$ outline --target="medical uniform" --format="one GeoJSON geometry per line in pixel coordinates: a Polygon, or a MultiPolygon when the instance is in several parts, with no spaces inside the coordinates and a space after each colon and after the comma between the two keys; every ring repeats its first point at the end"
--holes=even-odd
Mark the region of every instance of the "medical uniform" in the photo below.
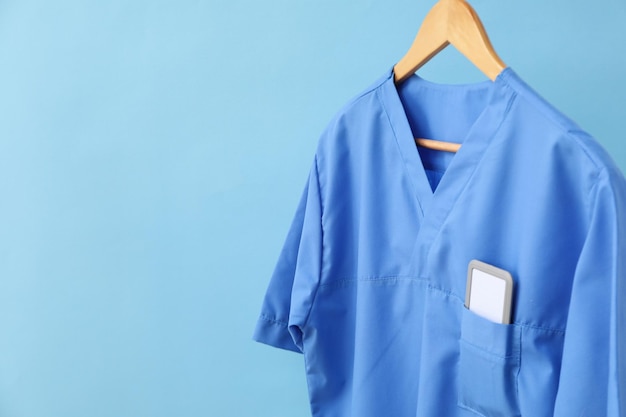
{"type": "Polygon", "coordinates": [[[592,417],[626,416],[626,181],[609,156],[596,141],[534,92],[511,68],[507,68],[493,81],[464,85],[442,85],[429,82],[416,75],[396,87],[391,70],[338,112],[321,136],[305,189],[268,288],[254,337],[258,341],[303,354],[313,417],[449,417],[464,416],[592,417]],[[511,324],[494,323],[464,307],[468,263],[474,258],[510,272],[514,281],[511,324]],[[457,154],[415,147],[415,136],[463,143],[457,154]]]}

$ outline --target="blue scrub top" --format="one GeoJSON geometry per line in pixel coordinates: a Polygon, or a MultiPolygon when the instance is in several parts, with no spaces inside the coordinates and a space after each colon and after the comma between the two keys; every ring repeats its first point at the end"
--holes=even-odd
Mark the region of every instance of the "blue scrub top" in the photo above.
{"type": "Polygon", "coordinates": [[[626,415],[626,181],[608,155],[592,137],[535,93],[511,68],[506,68],[494,81],[465,85],[442,85],[429,82],[415,75],[397,87],[391,70],[337,113],[320,138],[310,175],[268,289],[254,336],[255,340],[292,351],[303,352],[312,414],[317,417],[445,417],[468,416],[593,417],[626,415]],[[474,258],[510,271],[514,280],[512,324],[493,323],[464,308],[468,263],[474,258]],[[459,153],[451,154],[415,147],[415,136],[462,143],[459,153]]]}

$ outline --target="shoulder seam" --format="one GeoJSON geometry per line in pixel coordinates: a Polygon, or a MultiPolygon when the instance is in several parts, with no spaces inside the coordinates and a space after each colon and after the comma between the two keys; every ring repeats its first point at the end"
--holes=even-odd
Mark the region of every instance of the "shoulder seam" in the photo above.
{"type": "MultiPolygon", "coordinates": [[[[528,97],[527,93],[520,89],[510,86],[516,93],[520,97],[548,121],[553,124],[561,130],[562,130],[563,134],[575,142],[591,163],[597,170],[601,171],[603,168],[589,150],[589,147],[584,144],[576,133],[582,133],[591,137],[590,134],[582,129],[572,120],[573,126],[567,124],[555,117],[546,110],[544,105],[538,104],[532,98],[528,97]]],[[[563,117],[568,118],[564,114],[563,117]]]]}
{"type": "Polygon", "coordinates": [[[352,105],[357,102],[361,99],[373,93],[376,93],[379,88],[386,82],[388,81],[389,77],[384,77],[384,78],[380,80],[381,81],[371,86],[354,97],[347,102],[343,107],[344,109],[351,106],[352,105]]]}
{"type": "Polygon", "coordinates": [[[317,280],[317,285],[316,285],[307,311],[303,321],[302,328],[303,329],[307,328],[309,323],[312,310],[317,298],[321,284],[323,271],[324,249],[324,228],[323,224],[324,210],[324,205],[322,199],[321,186],[319,178],[319,174],[318,159],[316,154],[314,164],[316,185],[318,189],[318,200],[320,211],[319,228],[320,226],[320,242],[319,268],[317,280]]]}

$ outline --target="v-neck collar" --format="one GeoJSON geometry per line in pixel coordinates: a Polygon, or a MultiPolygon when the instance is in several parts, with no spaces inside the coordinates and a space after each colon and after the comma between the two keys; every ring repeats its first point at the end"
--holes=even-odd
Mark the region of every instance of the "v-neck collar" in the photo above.
{"type": "Polygon", "coordinates": [[[413,184],[415,195],[423,217],[430,216],[443,220],[469,180],[504,119],[515,95],[515,90],[507,84],[507,79],[516,76],[511,68],[507,67],[494,80],[472,84],[439,84],[430,82],[413,75],[423,88],[445,90],[489,89],[487,104],[466,134],[460,149],[452,159],[434,193],[431,187],[423,164],[417,149],[409,121],[395,84],[392,69],[388,72],[388,77],[381,86],[381,99],[385,108],[409,177],[413,184]]]}

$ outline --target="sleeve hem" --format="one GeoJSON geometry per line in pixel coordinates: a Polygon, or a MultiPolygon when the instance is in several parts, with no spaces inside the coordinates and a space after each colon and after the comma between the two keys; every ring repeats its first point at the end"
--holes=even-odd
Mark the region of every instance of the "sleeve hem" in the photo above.
{"type": "Polygon", "coordinates": [[[284,322],[264,316],[262,316],[258,319],[252,340],[278,348],[298,353],[303,353],[295,344],[288,329],[288,324],[284,322]]]}

